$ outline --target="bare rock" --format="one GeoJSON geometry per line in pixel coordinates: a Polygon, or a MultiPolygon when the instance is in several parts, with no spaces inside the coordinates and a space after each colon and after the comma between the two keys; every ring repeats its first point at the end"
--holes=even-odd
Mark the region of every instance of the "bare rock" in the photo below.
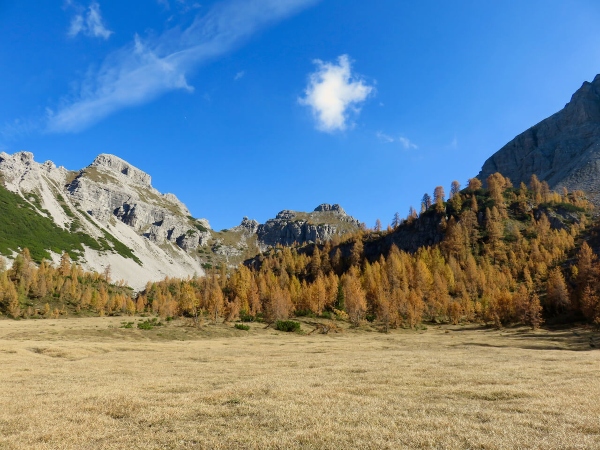
{"type": "Polygon", "coordinates": [[[483,181],[494,172],[499,172],[510,179],[516,186],[521,182],[528,183],[532,174],[536,174],[540,180],[546,180],[552,189],[566,187],[570,190],[582,190],[590,195],[590,199],[597,205],[600,204],[600,76],[598,74],[592,83],[586,82],[575,93],[564,108],[516,137],[488,159],[484,164],[478,177],[483,181]]]}

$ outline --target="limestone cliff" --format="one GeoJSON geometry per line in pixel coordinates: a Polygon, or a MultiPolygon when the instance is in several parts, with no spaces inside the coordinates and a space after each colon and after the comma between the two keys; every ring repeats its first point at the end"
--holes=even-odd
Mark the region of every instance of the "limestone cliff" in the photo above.
{"type": "MultiPolygon", "coordinates": [[[[234,266],[272,246],[324,241],[343,233],[356,230],[360,222],[346,214],[339,205],[322,204],[309,214],[285,210],[264,224],[245,218],[240,225],[229,230],[212,231],[207,220],[193,218],[185,205],[172,194],[162,194],[151,186],[151,176],[114,155],[100,154],[89,166],[77,171],[70,171],[51,162],[37,163],[29,151],[12,154],[0,153],[0,189],[6,189],[20,196],[37,214],[50,219],[63,230],[84,238],[83,249],[72,255],[85,269],[102,272],[110,265],[114,279],[123,279],[134,288],[142,288],[147,281],[162,279],[166,276],[184,277],[203,273],[203,269],[223,264],[234,266]]],[[[53,246],[52,257],[58,261],[60,248],[53,246]]],[[[19,249],[11,246],[7,256],[19,249]]]]}
{"type": "Polygon", "coordinates": [[[570,190],[583,190],[596,205],[600,204],[600,74],[591,83],[585,82],[575,93],[563,109],[517,136],[487,160],[478,176],[483,181],[492,173],[499,172],[508,177],[516,186],[522,181],[527,184],[532,174],[536,174],[540,180],[546,180],[552,189],[566,187],[570,190]]]}
{"type": "MultiPolygon", "coordinates": [[[[69,171],[63,167],[57,167],[51,162],[37,163],[30,152],[21,152],[11,155],[0,153],[0,175],[1,187],[19,195],[42,216],[51,218],[54,223],[66,230],[85,234],[91,238],[95,248],[85,246],[85,254],[73,255],[84,268],[102,272],[110,265],[113,279],[122,279],[135,288],[142,288],[147,281],[163,279],[166,275],[184,277],[194,273],[203,274],[202,262],[185,251],[186,243],[196,248],[209,232],[208,222],[190,218],[187,208],[172,194],[161,194],[152,187],[150,176],[113,155],[100,155],[90,166],[77,172],[69,171]]],[[[61,255],[53,251],[53,257],[56,261],[61,255]]]]}
{"type": "Polygon", "coordinates": [[[107,224],[116,219],[124,223],[156,244],[163,244],[166,240],[188,251],[207,241],[210,235],[208,222],[204,219],[196,220],[192,219],[188,210],[173,194],[162,194],[151,186],[151,177],[147,174],[114,155],[100,154],[91,165],[77,173],[72,181],[68,182],[65,186],[68,195],[73,203],[103,224],[107,224]]]}
{"type": "Polygon", "coordinates": [[[311,213],[305,213],[287,210],[279,212],[275,218],[269,220],[264,224],[257,226],[256,231],[259,243],[262,249],[280,244],[286,246],[296,243],[303,244],[310,241],[315,242],[330,240],[334,236],[357,230],[360,224],[358,220],[346,214],[344,210],[338,205],[321,204],[311,213]]]}

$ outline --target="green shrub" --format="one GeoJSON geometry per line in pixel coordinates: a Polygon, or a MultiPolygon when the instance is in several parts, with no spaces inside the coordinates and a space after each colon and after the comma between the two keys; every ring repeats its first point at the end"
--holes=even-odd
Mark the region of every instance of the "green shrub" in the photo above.
{"type": "Polygon", "coordinates": [[[300,329],[300,323],[298,322],[293,321],[289,320],[278,320],[277,322],[276,320],[275,328],[280,331],[289,332],[298,332],[300,329]]]}
{"type": "Polygon", "coordinates": [[[237,329],[241,330],[248,331],[250,330],[250,326],[242,324],[236,324],[233,326],[237,329]]]}
{"type": "Polygon", "coordinates": [[[133,324],[135,324],[132,322],[122,322],[122,324],[120,328],[129,328],[127,329],[133,328],[133,324]]]}
{"type": "Polygon", "coordinates": [[[296,317],[309,317],[314,318],[315,316],[313,312],[309,309],[302,309],[300,310],[296,310],[294,313],[296,317]]]}
{"type": "Polygon", "coordinates": [[[154,318],[150,319],[146,319],[145,321],[137,323],[137,328],[139,329],[146,330],[150,330],[154,328],[156,326],[160,326],[164,325],[160,322],[159,322],[157,318],[154,318]]]}
{"type": "Polygon", "coordinates": [[[247,311],[243,310],[240,313],[240,320],[243,322],[253,322],[255,321],[255,317],[249,314],[247,311]]]}

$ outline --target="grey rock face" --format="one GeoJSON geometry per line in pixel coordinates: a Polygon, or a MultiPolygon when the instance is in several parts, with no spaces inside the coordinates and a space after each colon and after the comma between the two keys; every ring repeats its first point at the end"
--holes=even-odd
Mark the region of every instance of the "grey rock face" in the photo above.
{"type": "Polygon", "coordinates": [[[120,158],[114,155],[106,154],[99,154],[90,166],[92,167],[96,167],[105,169],[109,171],[119,173],[124,175],[137,183],[147,186],[151,186],[151,176],[144,172],[136,168],[120,158]]]}
{"type": "MultiPolygon", "coordinates": [[[[123,279],[136,289],[142,289],[148,280],[159,280],[167,276],[185,277],[190,275],[203,273],[202,262],[192,250],[199,245],[207,245],[210,232],[207,221],[189,218],[187,208],[174,196],[169,194],[163,195],[151,187],[149,176],[119,158],[109,155],[100,155],[90,166],[80,171],[69,171],[48,161],[42,164],[35,162],[32,154],[28,152],[19,152],[12,155],[0,153],[0,188],[9,190],[27,201],[37,213],[54,221],[56,225],[64,229],[86,234],[98,242],[106,240],[109,233],[111,243],[119,242],[123,246],[131,250],[135,258],[129,258],[115,247],[111,251],[108,242],[100,251],[86,247],[79,260],[85,269],[100,272],[110,265],[116,279],[123,279]],[[152,238],[143,239],[144,234],[148,234],[152,238]]],[[[60,243],[54,248],[49,248],[55,264],[60,257],[60,243]]]]}
{"type": "Polygon", "coordinates": [[[238,226],[233,228],[232,231],[242,231],[244,234],[249,235],[256,234],[260,224],[255,220],[247,218],[249,217],[244,217],[242,221],[238,226]]]}
{"type": "MultiPolygon", "coordinates": [[[[153,280],[162,275],[202,273],[202,263],[218,264],[222,262],[234,264],[271,246],[323,241],[358,228],[360,222],[345,213],[339,205],[322,204],[310,213],[285,210],[263,225],[246,217],[237,227],[214,233],[205,219],[194,219],[184,204],[173,194],[163,194],[152,187],[150,176],[122,159],[110,154],[99,155],[88,167],[78,171],[69,171],[62,167],[56,167],[51,161],[41,164],[35,162],[30,152],[12,154],[0,153],[0,181],[4,187],[27,198],[27,193],[34,193],[41,202],[40,214],[50,214],[57,225],[69,230],[74,221],[95,239],[105,238],[105,231],[135,251],[153,280]]],[[[113,260],[114,272],[131,281],[139,266],[132,268],[126,260],[120,268],[113,260]]],[[[100,271],[102,257],[91,255],[89,266],[100,271]]]]}
{"type": "Polygon", "coordinates": [[[204,232],[199,231],[190,220],[188,209],[172,194],[162,194],[151,186],[151,176],[114,155],[102,154],[97,157],[91,165],[80,171],[71,182],[65,186],[72,202],[102,223],[108,223],[112,220],[117,219],[131,227],[137,232],[158,245],[168,240],[188,252],[207,242],[209,234],[207,221],[200,222],[208,230],[204,232]]]}
{"type": "Polygon", "coordinates": [[[331,205],[326,203],[323,203],[314,209],[315,212],[323,212],[332,211],[337,212],[341,214],[346,214],[342,207],[338,204],[331,205]]]}
{"type": "Polygon", "coordinates": [[[489,158],[484,164],[478,176],[483,182],[492,173],[499,172],[510,179],[516,186],[521,182],[528,183],[532,174],[536,174],[540,180],[546,180],[552,189],[566,187],[570,190],[583,190],[596,205],[600,205],[600,75],[597,75],[592,83],[586,82],[572,97],[570,102],[560,111],[539,123],[518,136],[489,158]]]}
{"type": "Polygon", "coordinates": [[[257,225],[256,232],[260,248],[265,249],[271,246],[281,245],[288,246],[295,243],[300,244],[331,240],[334,236],[358,229],[360,222],[347,214],[339,205],[322,204],[311,213],[301,213],[289,210],[284,210],[278,213],[276,218],[268,220],[265,224],[257,225]]]}

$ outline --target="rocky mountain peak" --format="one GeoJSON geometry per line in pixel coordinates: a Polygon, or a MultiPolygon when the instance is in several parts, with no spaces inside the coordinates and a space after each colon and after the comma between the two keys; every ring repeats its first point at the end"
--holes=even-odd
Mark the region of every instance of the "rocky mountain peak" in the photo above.
{"type": "Polygon", "coordinates": [[[571,124],[583,124],[590,121],[600,122],[600,74],[598,74],[591,83],[586,81],[573,95],[570,102],[565,107],[565,115],[571,119],[571,124]]]}
{"type": "Polygon", "coordinates": [[[331,205],[331,204],[324,203],[317,206],[314,210],[314,212],[337,212],[341,214],[342,215],[346,215],[345,211],[344,210],[339,204],[335,204],[331,205]]]}
{"type": "Polygon", "coordinates": [[[276,215],[276,219],[285,220],[292,220],[296,217],[296,213],[295,211],[287,210],[282,210],[276,215]]]}
{"type": "Polygon", "coordinates": [[[133,181],[146,186],[151,186],[151,176],[120,158],[111,154],[99,154],[89,167],[92,167],[105,170],[110,172],[124,175],[133,181]]]}
{"type": "Polygon", "coordinates": [[[585,82],[573,95],[569,103],[561,110],[520,134],[489,158],[484,164],[478,177],[483,181],[494,172],[499,172],[510,179],[516,186],[521,182],[528,183],[532,175],[536,174],[540,180],[548,182],[551,189],[558,189],[565,187],[570,190],[583,190],[595,204],[600,205],[600,74],[591,82],[585,82]]]}
{"type": "Polygon", "coordinates": [[[237,227],[233,228],[241,231],[245,231],[254,234],[257,230],[260,224],[255,220],[254,219],[250,219],[247,217],[243,217],[243,219],[240,224],[237,227]]]}

